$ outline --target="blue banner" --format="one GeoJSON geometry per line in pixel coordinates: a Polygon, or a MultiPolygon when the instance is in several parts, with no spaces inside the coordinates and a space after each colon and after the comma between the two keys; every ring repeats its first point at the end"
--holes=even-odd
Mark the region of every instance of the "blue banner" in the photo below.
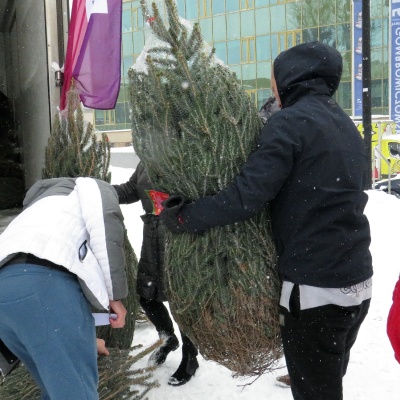
{"type": "Polygon", "coordinates": [[[362,0],[354,0],[353,3],[353,60],[353,69],[354,101],[353,116],[362,116],[362,97],[363,93],[362,88],[362,0]]]}
{"type": "Polygon", "coordinates": [[[390,8],[391,26],[391,59],[390,88],[390,117],[396,124],[396,133],[400,132],[400,0],[391,0],[391,10],[390,8]]]}

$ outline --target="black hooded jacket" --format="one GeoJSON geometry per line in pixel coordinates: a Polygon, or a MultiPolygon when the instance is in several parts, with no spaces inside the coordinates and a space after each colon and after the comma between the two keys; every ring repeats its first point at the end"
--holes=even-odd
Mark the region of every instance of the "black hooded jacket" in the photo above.
{"type": "Polygon", "coordinates": [[[166,301],[166,297],[164,287],[164,262],[165,240],[165,227],[161,222],[158,216],[153,214],[153,204],[147,192],[154,189],[145,170],[143,163],[141,161],[127,183],[117,185],[113,185],[117,192],[120,204],[129,204],[134,203],[140,200],[143,208],[146,213],[141,216],[144,223],[143,230],[143,239],[138,267],[137,290],[139,296],[151,300],[166,301]]]}
{"type": "Polygon", "coordinates": [[[224,190],[213,196],[205,197],[184,207],[180,215],[186,230],[198,233],[215,226],[221,226],[247,219],[259,212],[269,203],[271,207],[273,232],[279,255],[278,268],[282,279],[295,283],[323,287],[345,287],[364,281],[372,276],[372,262],[369,250],[370,240],[370,230],[367,218],[363,213],[367,200],[364,190],[366,182],[367,158],[362,140],[353,122],[331,97],[339,85],[342,68],[341,55],[333,48],[318,42],[299,45],[281,53],[274,63],[274,74],[283,109],[272,115],[262,130],[258,145],[231,184],[224,190]]]}

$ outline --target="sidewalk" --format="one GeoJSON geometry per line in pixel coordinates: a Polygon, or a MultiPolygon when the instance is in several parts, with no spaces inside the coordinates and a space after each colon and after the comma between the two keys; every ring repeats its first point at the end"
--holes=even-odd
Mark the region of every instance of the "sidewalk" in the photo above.
{"type": "Polygon", "coordinates": [[[14,208],[12,209],[0,210],[0,234],[1,234],[10,222],[20,213],[22,209],[18,208],[14,208]]]}

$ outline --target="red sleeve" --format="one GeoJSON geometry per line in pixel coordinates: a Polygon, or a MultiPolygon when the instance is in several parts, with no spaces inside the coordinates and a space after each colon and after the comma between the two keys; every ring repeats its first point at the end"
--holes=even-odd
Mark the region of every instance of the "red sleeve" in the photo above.
{"type": "Polygon", "coordinates": [[[387,322],[387,333],[392,346],[395,353],[396,360],[400,363],[400,278],[396,284],[393,294],[393,303],[390,309],[387,322]]]}

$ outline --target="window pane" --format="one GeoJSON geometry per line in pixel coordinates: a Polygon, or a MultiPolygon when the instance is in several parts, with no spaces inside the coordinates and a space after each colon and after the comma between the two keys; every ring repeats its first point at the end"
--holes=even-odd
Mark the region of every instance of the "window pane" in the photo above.
{"type": "Polygon", "coordinates": [[[131,33],[124,33],[122,36],[122,45],[123,55],[129,55],[133,53],[133,42],[131,33]]]}
{"type": "Polygon", "coordinates": [[[226,22],[225,15],[221,15],[223,16],[217,16],[213,18],[213,37],[214,41],[221,41],[226,40],[227,36],[226,31],[226,22]]]}
{"type": "Polygon", "coordinates": [[[227,55],[226,46],[226,42],[220,42],[218,43],[214,43],[215,52],[216,56],[226,64],[227,64],[227,55]]]}
{"type": "Polygon", "coordinates": [[[203,18],[199,20],[200,28],[202,33],[203,39],[207,42],[211,42],[213,41],[212,34],[212,19],[210,18],[203,18]]]}
{"type": "Polygon", "coordinates": [[[314,41],[318,40],[318,29],[316,28],[310,28],[312,29],[307,29],[303,30],[303,42],[305,43],[314,41]]]}
{"type": "Polygon", "coordinates": [[[286,29],[285,16],[285,5],[278,5],[270,8],[271,12],[271,31],[276,32],[285,31],[286,29]]]}
{"type": "Polygon", "coordinates": [[[336,26],[332,25],[334,26],[329,26],[321,27],[319,31],[319,40],[324,43],[330,45],[328,46],[336,47],[336,26]]]}
{"type": "MultiPolygon", "coordinates": [[[[226,0],[226,12],[231,12],[240,10],[239,9],[239,0],[226,0]]],[[[190,0],[188,1],[192,1],[194,0],[190,0]]]]}
{"type": "Polygon", "coordinates": [[[338,89],[337,96],[337,101],[340,106],[344,109],[351,110],[351,82],[341,82],[338,89]]]}
{"type": "Polygon", "coordinates": [[[122,32],[129,32],[132,30],[131,17],[131,11],[130,9],[128,10],[124,10],[122,14],[122,32]]]}
{"type": "Polygon", "coordinates": [[[256,39],[257,59],[258,61],[269,60],[271,59],[271,55],[270,36],[268,35],[266,36],[258,36],[256,39]]]}
{"type": "Polygon", "coordinates": [[[123,57],[123,64],[124,76],[127,77],[128,71],[129,68],[133,65],[133,61],[132,56],[125,56],[127,57],[123,57]]]}
{"type": "Polygon", "coordinates": [[[256,89],[256,64],[248,64],[242,66],[242,85],[245,90],[256,89]]]}
{"type": "MultiPolygon", "coordinates": [[[[388,79],[384,79],[382,82],[383,88],[383,107],[389,107],[389,88],[388,79]]],[[[382,113],[383,114],[388,113],[387,111],[383,110],[382,113]]]]}
{"type": "Polygon", "coordinates": [[[135,53],[139,53],[143,48],[144,44],[144,38],[143,31],[133,32],[133,45],[134,51],[135,53]]]}
{"type": "Polygon", "coordinates": [[[227,39],[236,39],[240,38],[240,29],[237,28],[240,26],[240,17],[239,13],[232,13],[234,14],[230,14],[226,15],[227,25],[227,39]]]}
{"type": "Polygon", "coordinates": [[[344,24],[340,25],[337,25],[337,47],[336,45],[337,50],[341,52],[345,51],[350,50],[351,35],[350,32],[350,25],[348,24],[344,24]]]}
{"type": "Polygon", "coordinates": [[[351,15],[350,8],[351,1],[347,0],[336,0],[336,11],[337,23],[350,23],[351,19],[351,15]]]}
{"type": "Polygon", "coordinates": [[[272,93],[270,89],[262,89],[257,91],[257,105],[259,110],[261,107],[271,95],[271,93],[272,93]]]}
{"type": "Polygon", "coordinates": [[[270,89],[271,66],[271,62],[266,62],[262,63],[257,63],[257,87],[259,88],[263,88],[270,89]]]}
{"type": "Polygon", "coordinates": [[[287,30],[296,30],[301,29],[302,24],[301,17],[301,2],[293,2],[295,3],[290,3],[286,4],[286,14],[287,30]]]}
{"type": "Polygon", "coordinates": [[[328,25],[336,23],[335,18],[335,5],[334,1],[330,0],[319,0],[319,24],[322,25],[328,25]]]}
{"type": "Polygon", "coordinates": [[[251,39],[250,41],[249,39],[249,61],[254,62],[256,58],[255,55],[255,39],[251,39]]]}
{"type": "Polygon", "coordinates": [[[279,39],[279,45],[278,50],[279,48],[279,53],[287,49],[286,44],[286,34],[280,34],[278,35],[279,39]]]}
{"type": "Polygon", "coordinates": [[[242,75],[241,70],[241,66],[239,65],[233,65],[235,66],[230,66],[229,69],[230,69],[232,73],[234,73],[239,84],[241,84],[241,77],[242,75]]]}
{"type": "Polygon", "coordinates": [[[255,14],[256,31],[256,35],[268,34],[270,31],[270,19],[269,8],[265,8],[258,10],[255,14]]]}
{"type": "Polygon", "coordinates": [[[303,4],[302,13],[302,18],[303,24],[301,25],[305,28],[310,28],[318,26],[318,12],[316,12],[315,5],[315,0],[304,0],[303,4]]]}
{"type": "Polygon", "coordinates": [[[244,63],[249,61],[248,58],[248,42],[245,40],[241,42],[241,61],[244,62],[244,63]]]}
{"type": "Polygon", "coordinates": [[[372,80],[371,83],[371,103],[372,107],[382,107],[382,81],[380,80],[372,80]]]}
{"type": "Polygon", "coordinates": [[[382,26],[383,32],[383,46],[388,46],[388,40],[389,36],[388,31],[388,18],[384,18],[382,22],[383,28],[382,26]]]}
{"type": "Polygon", "coordinates": [[[371,26],[370,35],[371,43],[371,47],[381,47],[382,45],[382,22],[381,18],[376,20],[371,20],[371,26]]]}
{"type": "Polygon", "coordinates": [[[382,60],[383,74],[383,78],[388,78],[389,74],[389,69],[388,54],[388,50],[387,48],[383,48],[383,56],[382,60]]]}
{"type": "Polygon", "coordinates": [[[178,13],[181,17],[185,17],[185,0],[178,0],[176,1],[178,12],[178,13]]]}
{"type": "Polygon", "coordinates": [[[278,55],[279,53],[278,39],[278,35],[276,34],[272,34],[271,37],[271,56],[273,61],[278,55]]]}
{"type": "Polygon", "coordinates": [[[269,5],[269,1],[267,0],[255,0],[255,6],[258,7],[265,7],[269,5]]]}
{"type": "MultiPolygon", "coordinates": [[[[212,6],[213,14],[220,14],[225,13],[225,1],[223,0],[213,0],[212,2],[212,6]]],[[[226,0],[228,1],[230,0],[226,0]]]]}
{"type": "Polygon", "coordinates": [[[371,79],[378,79],[382,78],[382,50],[383,49],[380,48],[376,49],[371,49],[371,79]]]}
{"type": "Polygon", "coordinates": [[[252,11],[244,11],[240,13],[241,19],[241,36],[243,37],[254,36],[255,34],[255,27],[254,10],[250,10],[252,11]]]}
{"type": "Polygon", "coordinates": [[[115,113],[116,123],[125,123],[125,112],[124,103],[117,103],[115,107],[115,113]]]}
{"type": "Polygon", "coordinates": [[[187,0],[186,3],[186,18],[189,19],[198,19],[198,8],[197,1],[189,0],[187,0]]]}
{"type": "Polygon", "coordinates": [[[132,6],[132,2],[123,2],[123,10],[129,10],[132,6]]]}
{"type": "Polygon", "coordinates": [[[105,118],[104,114],[105,114],[103,110],[95,110],[95,124],[103,125],[105,120],[105,118]]]}
{"type": "Polygon", "coordinates": [[[372,0],[370,6],[370,15],[371,19],[374,18],[380,18],[382,15],[382,0],[372,0]]]}
{"type": "Polygon", "coordinates": [[[294,43],[293,44],[294,40],[294,36],[292,34],[288,34],[287,41],[287,48],[289,48],[293,47],[294,43]]]}
{"type": "Polygon", "coordinates": [[[342,55],[343,64],[342,81],[347,81],[345,80],[351,81],[352,62],[351,51],[349,51],[345,53],[340,55],[342,55]]]}
{"type": "Polygon", "coordinates": [[[228,64],[239,64],[240,62],[240,42],[239,40],[235,40],[233,41],[228,41],[227,44],[228,60],[228,64]]]}
{"type": "Polygon", "coordinates": [[[240,0],[240,7],[241,9],[245,9],[254,8],[254,0],[240,0]]]}

